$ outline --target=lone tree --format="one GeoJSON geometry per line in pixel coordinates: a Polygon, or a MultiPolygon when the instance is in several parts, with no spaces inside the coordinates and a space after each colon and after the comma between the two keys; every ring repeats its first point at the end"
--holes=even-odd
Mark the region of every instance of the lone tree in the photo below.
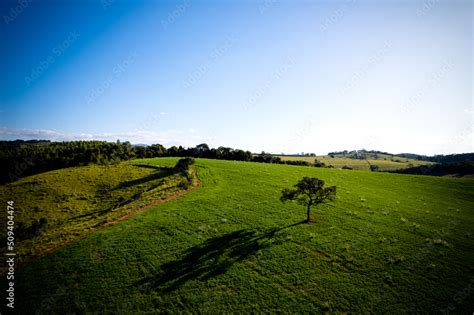
{"type": "Polygon", "coordinates": [[[300,204],[307,206],[307,223],[311,222],[310,213],[311,207],[314,205],[318,205],[328,199],[333,201],[336,194],[336,186],[332,186],[324,188],[325,182],[317,178],[311,178],[304,176],[298,183],[294,185],[295,189],[286,189],[282,190],[282,194],[280,198],[282,202],[295,200],[300,204]]]}

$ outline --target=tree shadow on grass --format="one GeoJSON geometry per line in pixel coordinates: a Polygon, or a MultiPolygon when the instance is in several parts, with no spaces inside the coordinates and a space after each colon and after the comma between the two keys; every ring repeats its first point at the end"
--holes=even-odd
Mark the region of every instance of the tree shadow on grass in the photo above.
{"type": "Polygon", "coordinates": [[[177,172],[173,168],[161,167],[151,166],[149,165],[135,164],[134,166],[146,168],[150,168],[158,171],[146,176],[144,176],[144,177],[132,180],[123,182],[118,185],[114,188],[111,190],[115,190],[132,187],[137,185],[144,184],[151,181],[164,178],[173,174],[177,172]]]}
{"type": "Polygon", "coordinates": [[[245,229],[232,232],[219,237],[209,239],[199,245],[189,248],[181,259],[166,263],[160,266],[160,271],[155,275],[143,279],[135,283],[134,286],[138,287],[142,290],[147,291],[171,292],[187,282],[187,281],[196,280],[204,281],[213,277],[223,274],[234,264],[252,257],[260,250],[271,246],[276,233],[287,228],[305,223],[302,221],[297,223],[279,228],[273,228],[261,233],[249,229],[245,229]]]}
{"type": "MultiPolygon", "coordinates": [[[[146,192],[157,188],[163,184],[164,178],[174,174],[177,172],[172,168],[152,166],[148,165],[136,164],[133,166],[155,169],[158,171],[151,174],[137,179],[123,182],[111,189],[113,191],[121,189],[128,188],[138,185],[147,183],[151,184],[147,188],[135,193],[135,194],[128,198],[127,199],[121,198],[117,200],[110,206],[104,209],[99,210],[76,216],[68,219],[68,221],[71,221],[88,217],[95,216],[93,215],[99,216],[107,214],[115,209],[126,205],[141,198],[142,194],[146,192]],[[151,183],[150,182],[161,179],[163,179],[155,183],[151,183]]],[[[162,190],[168,189],[167,187],[162,190]]]]}
{"type": "Polygon", "coordinates": [[[171,169],[171,167],[167,167],[159,166],[144,164],[133,164],[133,166],[144,168],[146,168],[158,170],[167,170],[171,169]]]}

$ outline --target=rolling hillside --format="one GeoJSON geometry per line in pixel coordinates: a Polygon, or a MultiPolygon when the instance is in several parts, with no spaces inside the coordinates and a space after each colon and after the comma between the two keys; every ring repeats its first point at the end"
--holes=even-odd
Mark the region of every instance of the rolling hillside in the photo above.
{"type": "MultiPolygon", "coordinates": [[[[0,198],[5,201],[10,200],[15,201],[15,207],[14,218],[16,226],[15,233],[18,242],[15,247],[17,265],[33,259],[75,240],[96,230],[126,219],[131,215],[181,194],[183,190],[178,186],[184,178],[171,167],[157,167],[135,163],[124,162],[117,165],[102,166],[98,165],[61,169],[27,177],[0,187],[0,198]]],[[[5,246],[7,240],[1,239],[1,245],[5,246]]],[[[1,247],[0,251],[3,255],[5,247],[1,247]]],[[[2,222],[2,228],[6,229],[5,223],[2,222]]],[[[5,266],[1,265],[0,273],[5,266]]]]}
{"type": "Polygon", "coordinates": [[[390,171],[404,169],[415,166],[426,165],[430,165],[434,163],[427,161],[422,161],[411,158],[384,155],[370,156],[366,159],[356,159],[342,155],[335,155],[332,157],[328,155],[316,156],[296,156],[280,155],[279,157],[284,161],[306,161],[313,164],[316,159],[323,163],[327,166],[331,165],[336,168],[348,167],[355,170],[370,170],[370,165],[377,165],[381,171],[390,171]]]}
{"type": "MultiPolygon", "coordinates": [[[[458,313],[470,313],[474,308],[473,299],[462,293],[473,284],[474,241],[472,231],[474,220],[474,180],[417,176],[283,165],[198,159],[196,165],[201,187],[177,199],[160,205],[109,227],[90,234],[76,242],[16,270],[17,312],[63,313],[68,312],[205,312],[313,312],[398,313],[413,312],[436,313],[448,308],[458,313]],[[310,225],[301,223],[305,216],[304,208],[296,204],[282,204],[279,200],[281,190],[295,184],[303,176],[315,176],[338,188],[337,201],[312,210],[316,222],[310,225]]],[[[134,161],[143,165],[169,167],[177,163],[175,157],[134,161]]],[[[60,169],[48,182],[62,180],[60,169]]],[[[46,178],[49,173],[37,175],[36,180],[46,178]]]]}

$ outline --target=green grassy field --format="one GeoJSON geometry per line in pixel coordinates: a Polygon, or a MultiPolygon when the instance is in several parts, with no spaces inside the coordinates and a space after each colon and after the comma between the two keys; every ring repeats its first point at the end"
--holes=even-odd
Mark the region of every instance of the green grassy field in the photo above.
{"type": "MultiPolygon", "coordinates": [[[[274,312],[387,313],[398,314],[410,312],[437,313],[449,307],[455,313],[472,313],[474,305],[470,292],[474,281],[474,242],[472,232],[474,221],[474,180],[417,176],[268,164],[210,160],[196,160],[201,187],[170,202],[160,205],[127,220],[88,235],[80,240],[18,269],[15,277],[16,311],[21,313],[144,312],[274,312]],[[300,223],[305,217],[305,210],[297,204],[279,202],[280,190],[296,183],[302,176],[315,176],[337,186],[338,194],[335,202],[313,209],[314,224],[300,223]]],[[[139,163],[160,166],[173,166],[177,158],[139,160],[139,163]]]]}
{"type": "MultiPolygon", "coordinates": [[[[102,227],[112,224],[117,220],[123,219],[151,203],[165,199],[180,191],[177,186],[183,178],[178,174],[174,174],[173,169],[152,167],[135,163],[126,162],[118,165],[101,166],[95,165],[62,169],[28,177],[0,187],[0,200],[15,200],[15,222],[17,226],[21,224],[25,230],[30,229],[42,219],[47,219],[47,224],[38,236],[33,235],[26,235],[18,241],[16,247],[17,263],[30,260],[102,227]]],[[[2,255],[6,248],[1,248],[0,252],[2,255]]],[[[2,223],[2,230],[6,231],[6,227],[2,223]]],[[[17,228],[17,236],[21,233],[17,228]]]]}
{"type": "Polygon", "coordinates": [[[337,168],[341,168],[345,166],[349,167],[355,170],[370,170],[370,165],[374,165],[378,166],[380,170],[387,171],[403,169],[414,166],[426,165],[433,164],[430,162],[413,159],[409,159],[400,157],[395,157],[380,155],[377,159],[373,158],[365,159],[362,160],[346,157],[339,155],[332,158],[326,155],[327,156],[317,156],[313,157],[305,156],[278,156],[284,161],[290,160],[291,161],[306,161],[313,164],[316,159],[324,163],[328,166],[331,165],[337,168]]]}

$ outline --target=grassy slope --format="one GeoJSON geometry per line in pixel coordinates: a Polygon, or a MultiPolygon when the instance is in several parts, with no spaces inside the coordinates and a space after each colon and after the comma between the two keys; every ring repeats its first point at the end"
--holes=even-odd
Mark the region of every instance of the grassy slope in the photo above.
{"type": "MultiPolygon", "coordinates": [[[[164,169],[144,167],[127,162],[116,165],[104,166],[94,165],[83,167],[76,167],[53,171],[28,177],[0,187],[0,200],[15,200],[15,222],[17,226],[21,223],[26,227],[30,227],[34,222],[44,218],[48,219],[48,227],[37,237],[29,237],[18,242],[16,248],[17,262],[31,259],[112,222],[131,213],[139,207],[147,204],[152,200],[166,198],[177,191],[176,185],[182,177],[173,174],[172,169],[164,169]]],[[[2,231],[6,231],[6,226],[1,222],[2,231]]],[[[5,251],[2,247],[0,253],[5,251]]]]}
{"type": "Polygon", "coordinates": [[[395,157],[380,155],[378,159],[370,158],[367,160],[361,160],[340,156],[335,156],[333,159],[329,156],[318,156],[314,157],[298,156],[279,156],[283,160],[292,160],[294,161],[299,160],[306,161],[312,163],[317,159],[327,165],[331,165],[337,168],[342,168],[343,166],[347,166],[352,168],[356,170],[369,170],[371,165],[378,165],[380,170],[394,170],[403,169],[411,166],[415,166],[432,164],[431,162],[421,161],[414,159],[410,159],[394,156],[395,157]],[[393,157],[394,161],[391,160],[393,157]]]}
{"type": "MultiPolygon", "coordinates": [[[[397,314],[412,311],[436,312],[450,304],[458,311],[472,312],[474,304],[468,297],[459,298],[459,292],[468,287],[473,276],[474,244],[471,228],[474,222],[474,180],[414,176],[227,161],[197,160],[202,188],[107,229],[94,233],[17,271],[17,311],[132,311],[254,311],[372,311],[397,314]],[[317,224],[296,224],[304,218],[304,210],[296,204],[281,204],[279,200],[280,190],[293,184],[304,175],[317,176],[338,187],[338,199],[331,205],[324,205],[314,211],[317,224]]],[[[159,165],[173,165],[176,160],[168,158],[147,161],[159,165]]]]}

